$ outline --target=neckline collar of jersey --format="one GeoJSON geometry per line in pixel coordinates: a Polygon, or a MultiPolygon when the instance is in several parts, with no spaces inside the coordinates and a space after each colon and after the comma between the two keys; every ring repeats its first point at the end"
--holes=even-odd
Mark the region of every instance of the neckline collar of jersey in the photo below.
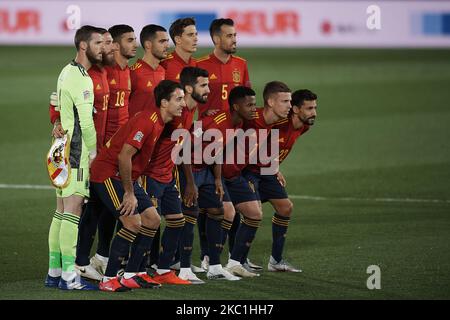
{"type": "Polygon", "coordinates": [[[191,57],[190,57],[188,62],[186,63],[177,53],[175,49],[172,53],[173,57],[177,60],[181,62],[183,64],[187,66],[191,64],[193,59],[191,54],[191,57]]]}
{"type": "Polygon", "coordinates": [[[224,65],[229,64],[232,60],[234,56],[231,53],[230,57],[226,63],[223,63],[214,53],[213,51],[210,55],[210,57],[214,60],[215,60],[221,64],[224,65]]]}
{"type": "Polygon", "coordinates": [[[71,61],[71,65],[81,67],[83,70],[87,72],[86,68],[81,64],[75,61],[75,59],[74,59],[71,61]]]}

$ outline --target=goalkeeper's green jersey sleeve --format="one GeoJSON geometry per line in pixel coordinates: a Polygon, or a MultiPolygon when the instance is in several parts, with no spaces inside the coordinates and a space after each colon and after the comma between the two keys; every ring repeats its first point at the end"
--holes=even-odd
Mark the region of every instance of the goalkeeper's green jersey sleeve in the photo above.
{"type": "Polygon", "coordinates": [[[88,168],[89,158],[89,151],[94,151],[96,148],[96,133],[93,118],[93,105],[94,101],[93,84],[91,79],[86,70],[82,65],[73,61],[64,67],[58,78],[57,90],[60,113],[61,124],[64,130],[68,130],[71,141],[70,146],[70,163],[72,168],[88,168]]]}

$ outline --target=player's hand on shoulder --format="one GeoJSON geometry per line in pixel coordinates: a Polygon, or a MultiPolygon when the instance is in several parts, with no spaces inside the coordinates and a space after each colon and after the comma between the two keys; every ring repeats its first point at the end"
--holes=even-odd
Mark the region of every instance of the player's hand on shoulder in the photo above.
{"type": "Polygon", "coordinates": [[[219,109],[212,109],[208,110],[204,112],[204,116],[211,116],[216,114],[221,110],[219,109]]]}

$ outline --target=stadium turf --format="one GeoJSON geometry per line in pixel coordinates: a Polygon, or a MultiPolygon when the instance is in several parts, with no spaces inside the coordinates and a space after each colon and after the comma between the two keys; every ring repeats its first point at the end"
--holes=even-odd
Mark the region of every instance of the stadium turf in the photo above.
{"type": "MultiPolygon", "coordinates": [[[[49,93],[55,89],[57,77],[61,69],[74,55],[74,49],[65,47],[2,47],[0,51],[0,101],[2,125],[0,129],[0,244],[0,299],[226,299],[450,299],[450,147],[449,143],[450,133],[450,63],[448,50],[242,49],[238,53],[247,59],[252,82],[258,94],[259,104],[264,83],[273,80],[283,80],[293,89],[308,88],[319,94],[317,122],[311,131],[301,138],[282,167],[295,208],[288,234],[285,256],[291,263],[304,269],[302,274],[270,273],[266,271],[257,279],[244,279],[237,282],[209,281],[204,285],[184,287],[165,286],[159,290],[139,290],[118,294],[95,292],[63,292],[42,287],[48,264],[47,233],[55,203],[53,190],[29,189],[13,189],[11,185],[49,185],[43,161],[50,141],[50,127],[47,110],[49,93]],[[368,290],[366,270],[372,264],[381,268],[381,290],[368,290]]],[[[270,207],[266,205],[264,222],[257,235],[250,256],[255,262],[267,265],[271,244],[270,207]]],[[[197,249],[193,261],[199,265],[197,249]]]]}

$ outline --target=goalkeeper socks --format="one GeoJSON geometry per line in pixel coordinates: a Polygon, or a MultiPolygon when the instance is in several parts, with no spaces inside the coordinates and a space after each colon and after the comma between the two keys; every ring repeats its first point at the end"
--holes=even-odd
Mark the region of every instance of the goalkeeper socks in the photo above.
{"type": "Polygon", "coordinates": [[[180,237],[182,233],[185,222],[185,217],[170,219],[166,219],[166,224],[161,241],[161,248],[160,257],[158,265],[158,269],[169,269],[171,265],[175,255],[175,253],[179,244],[180,237]]]}
{"type": "Polygon", "coordinates": [[[129,230],[124,227],[122,227],[117,233],[112,242],[111,247],[110,254],[107,267],[105,272],[105,276],[110,277],[115,277],[120,268],[123,261],[128,260],[130,250],[130,246],[136,238],[136,234],[129,230]]]}
{"type": "Polygon", "coordinates": [[[62,267],[61,260],[60,244],[59,239],[60,230],[63,214],[55,211],[52,220],[49,231],[48,239],[49,251],[49,269],[48,274],[53,277],[57,277],[61,276],[61,271],[62,267]]]}
{"type": "Polygon", "coordinates": [[[223,215],[215,215],[208,213],[206,220],[206,233],[208,245],[208,251],[209,261],[210,265],[215,265],[220,264],[220,254],[222,251],[222,230],[221,223],[223,219],[223,215]]]}
{"type": "Polygon", "coordinates": [[[197,217],[192,215],[184,215],[185,220],[185,224],[181,233],[179,244],[180,260],[180,268],[190,268],[191,262],[192,250],[194,238],[194,229],[197,222],[197,217]]]}
{"type": "Polygon", "coordinates": [[[232,253],[230,258],[236,261],[240,261],[241,262],[248,252],[248,251],[255,236],[257,230],[260,224],[261,220],[251,219],[244,216],[242,223],[241,223],[237,232],[235,242],[232,253]]]}
{"type": "Polygon", "coordinates": [[[114,234],[114,231],[117,221],[115,217],[105,209],[103,208],[100,213],[100,216],[98,222],[98,240],[97,249],[96,253],[104,257],[109,257],[110,247],[112,238],[114,234]]]}
{"type": "Polygon", "coordinates": [[[221,240],[222,247],[222,251],[225,244],[228,237],[228,234],[232,226],[232,221],[231,221],[224,219],[223,220],[221,224],[222,230],[222,242],[221,240]]]}
{"type": "Polygon", "coordinates": [[[144,266],[142,262],[145,258],[150,252],[153,239],[158,229],[151,229],[142,225],[139,232],[131,246],[130,257],[128,261],[127,265],[124,272],[134,272],[136,273],[142,271],[143,266],[144,266]]]}
{"type": "Polygon", "coordinates": [[[78,234],[78,226],[80,218],[76,215],[68,212],[64,212],[63,217],[61,224],[59,237],[60,241],[61,256],[62,264],[62,279],[68,281],[73,279],[76,274],[74,270],[75,261],[76,249],[78,234]]]}
{"type": "Polygon", "coordinates": [[[275,213],[272,219],[272,257],[278,262],[282,260],[282,254],[286,238],[286,235],[290,219],[290,217],[281,216],[275,213]]]}
{"type": "Polygon", "coordinates": [[[198,226],[199,237],[200,249],[201,249],[200,260],[203,260],[204,256],[208,256],[208,241],[206,235],[206,220],[207,216],[206,209],[200,209],[197,220],[198,226]]]}
{"type": "Polygon", "coordinates": [[[93,202],[88,202],[85,207],[82,215],[80,219],[79,228],[78,240],[76,252],[76,258],[75,263],[79,266],[85,266],[90,264],[89,258],[90,252],[94,241],[98,220],[98,215],[95,211],[95,207],[93,202]]]}

